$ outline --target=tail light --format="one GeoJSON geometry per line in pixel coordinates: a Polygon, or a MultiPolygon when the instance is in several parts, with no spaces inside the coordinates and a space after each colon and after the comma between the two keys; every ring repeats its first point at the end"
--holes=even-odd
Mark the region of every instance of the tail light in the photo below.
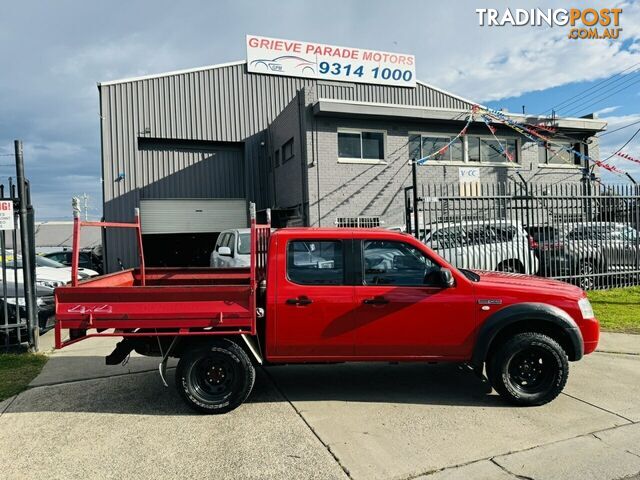
{"type": "Polygon", "coordinates": [[[534,239],[532,236],[528,236],[529,249],[533,250],[537,249],[539,246],[539,245],[534,239]]]}

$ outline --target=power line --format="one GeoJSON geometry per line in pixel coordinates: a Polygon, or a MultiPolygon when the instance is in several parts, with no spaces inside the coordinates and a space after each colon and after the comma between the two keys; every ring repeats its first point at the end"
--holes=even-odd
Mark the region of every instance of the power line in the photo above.
{"type": "Polygon", "coordinates": [[[626,72],[634,68],[640,64],[640,62],[631,66],[626,69],[611,76],[599,82],[567,99],[555,105],[544,111],[541,115],[547,112],[551,112],[558,107],[565,104],[569,101],[575,98],[580,96],[585,93],[588,92],[601,85],[608,82],[614,78],[621,75],[626,72]]]}
{"type": "Polygon", "coordinates": [[[640,123],[640,120],[639,120],[637,121],[636,121],[618,128],[610,131],[607,131],[599,135],[599,137],[605,136],[609,134],[613,133],[637,124],[640,123]]]}
{"type": "MultiPolygon", "coordinates": [[[[626,89],[640,82],[640,75],[634,81],[619,89],[597,100],[595,99],[592,101],[587,102],[586,106],[579,106],[571,110],[577,114],[581,111],[592,108],[595,105],[612,96],[617,94],[626,89]]],[[[584,104],[579,104],[582,105],[584,104]]]]}
{"type": "Polygon", "coordinates": [[[638,128],[634,134],[619,148],[612,154],[602,161],[602,162],[606,162],[607,161],[613,157],[628,145],[640,132],[640,128],[638,128]]]}

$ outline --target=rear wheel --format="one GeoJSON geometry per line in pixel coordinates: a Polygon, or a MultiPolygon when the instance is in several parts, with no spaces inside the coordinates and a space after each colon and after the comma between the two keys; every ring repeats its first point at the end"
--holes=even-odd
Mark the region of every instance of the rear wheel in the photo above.
{"type": "Polygon", "coordinates": [[[559,395],[567,382],[568,374],[568,362],[567,355],[559,344],[551,338],[543,334],[531,332],[518,333],[503,343],[488,361],[487,372],[490,381],[494,389],[504,398],[513,404],[527,406],[542,405],[548,403],[559,395]]]}
{"type": "Polygon", "coordinates": [[[176,371],[176,385],[179,392],[188,405],[195,410],[202,413],[225,413],[234,409],[244,402],[252,390],[255,379],[255,370],[245,351],[235,343],[228,339],[214,340],[207,345],[194,350],[187,351],[179,361],[176,371]]]}

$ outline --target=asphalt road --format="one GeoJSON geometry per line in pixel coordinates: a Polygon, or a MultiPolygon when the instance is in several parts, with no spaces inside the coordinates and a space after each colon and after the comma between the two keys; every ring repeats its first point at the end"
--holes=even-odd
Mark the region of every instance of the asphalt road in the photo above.
{"type": "Polygon", "coordinates": [[[126,366],[104,367],[103,355],[112,342],[86,341],[54,354],[30,390],[0,404],[0,477],[8,479],[49,478],[160,478],[273,479],[277,478],[435,479],[613,479],[640,474],[640,337],[605,335],[601,347],[611,353],[597,352],[572,365],[566,392],[549,405],[533,408],[517,408],[506,405],[473,374],[454,365],[424,365],[354,364],[274,367],[260,371],[249,402],[225,416],[204,416],[193,413],[184,405],[173,388],[173,369],[169,370],[170,389],[163,387],[158,377],[156,359],[133,357],[126,366]]]}

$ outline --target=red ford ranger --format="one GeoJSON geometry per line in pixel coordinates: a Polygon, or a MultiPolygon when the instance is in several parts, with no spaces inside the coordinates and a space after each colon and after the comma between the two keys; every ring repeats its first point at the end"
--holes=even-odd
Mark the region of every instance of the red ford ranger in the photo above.
{"type": "MultiPolygon", "coordinates": [[[[455,269],[426,246],[409,235],[378,229],[314,228],[289,228],[273,231],[252,221],[251,268],[242,269],[176,268],[145,268],[141,251],[141,267],[86,280],[56,289],[56,348],[95,336],[124,336],[106,363],[118,364],[132,351],[161,358],[160,369],[163,381],[168,357],[179,357],[175,383],[184,400],[197,411],[219,414],[236,408],[250,395],[254,381],[256,364],[363,361],[396,361],[463,362],[482,376],[484,371],[494,389],[510,402],[520,405],[542,405],[554,399],[562,390],[568,378],[568,363],[596,350],[600,328],[583,290],[565,283],[523,275],[455,269]],[[69,339],[62,339],[62,331],[69,329],[69,339]]],[[[133,224],[112,224],[76,221],[74,240],[79,242],[80,226],[134,227],[141,239],[138,216],[133,224]]]]}

